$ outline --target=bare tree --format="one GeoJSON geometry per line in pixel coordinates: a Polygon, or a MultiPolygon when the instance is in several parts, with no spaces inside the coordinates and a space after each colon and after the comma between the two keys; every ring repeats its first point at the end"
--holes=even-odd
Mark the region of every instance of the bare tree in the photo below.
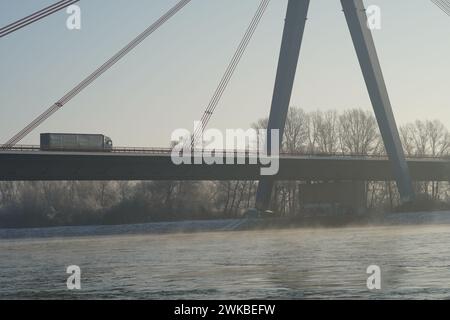
{"type": "Polygon", "coordinates": [[[313,112],[310,116],[309,134],[310,140],[310,145],[309,150],[315,152],[332,154],[339,151],[339,121],[338,115],[336,111],[330,110],[331,111],[323,112],[319,111],[313,112]]]}
{"type": "Polygon", "coordinates": [[[300,153],[304,151],[308,140],[308,132],[309,118],[307,114],[301,109],[292,107],[289,111],[287,118],[284,132],[283,143],[283,151],[290,153],[300,153]]]}
{"type": "Polygon", "coordinates": [[[358,109],[346,110],[339,118],[340,138],[341,150],[346,153],[359,154],[368,154],[376,152],[379,150],[381,141],[378,127],[374,116],[369,112],[358,109]]]}

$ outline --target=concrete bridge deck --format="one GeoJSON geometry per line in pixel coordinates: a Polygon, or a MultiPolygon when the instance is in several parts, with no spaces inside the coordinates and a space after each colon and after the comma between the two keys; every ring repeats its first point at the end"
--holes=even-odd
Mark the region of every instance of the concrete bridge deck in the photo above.
{"type": "MultiPolygon", "coordinates": [[[[111,152],[50,152],[40,151],[38,147],[32,148],[19,148],[12,150],[0,150],[0,181],[46,181],[69,180],[247,180],[257,180],[261,178],[260,172],[261,164],[249,164],[249,160],[256,155],[245,153],[235,153],[235,164],[238,158],[246,160],[246,164],[222,165],[173,165],[169,149],[152,149],[118,148],[111,152]]],[[[280,171],[273,178],[277,180],[290,180],[307,181],[311,180],[328,181],[385,181],[394,180],[393,172],[391,164],[386,157],[363,155],[305,155],[281,154],[280,159],[280,171]]],[[[417,181],[450,181],[450,159],[442,158],[409,158],[408,162],[412,178],[417,181]]]]}

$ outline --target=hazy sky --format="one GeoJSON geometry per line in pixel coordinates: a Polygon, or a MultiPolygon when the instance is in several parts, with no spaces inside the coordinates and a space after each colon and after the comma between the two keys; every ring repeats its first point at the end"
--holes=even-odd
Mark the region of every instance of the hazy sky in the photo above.
{"type": "MultiPolygon", "coordinates": [[[[28,137],[22,143],[37,145],[39,132],[70,132],[103,133],[109,135],[117,146],[167,146],[172,132],[176,128],[192,128],[194,120],[199,119],[261,0],[193,0],[188,6],[28,137]]],[[[179,0],[81,0],[82,31],[69,31],[64,24],[68,15],[62,11],[0,40],[0,143],[4,142],[52,104],[153,22],[179,0]]],[[[376,4],[382,8],[382,29],[374,32],[374,36],[397,121],[403,123],[417,119],[439,119],[450,127],[450,18],[429,0],[366,0],[365,5],[376,4]]],[[[369,100],[339,0],[312,0],[291,104],[309,111],[319,109],[372,108],[369,100]]],[[[257,119],[268,116],[287,0],[273,0],[210,124],[214,128],[246,128],[257,119]]],[[[57,1],[55,0],[0,0],[0,27],[57,1]]]]}

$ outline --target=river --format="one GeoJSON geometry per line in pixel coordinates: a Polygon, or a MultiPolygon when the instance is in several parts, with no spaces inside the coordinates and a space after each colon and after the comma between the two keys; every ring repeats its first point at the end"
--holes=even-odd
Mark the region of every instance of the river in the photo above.
{"type": "Polygon", "coordinates": [[[83,236],[74,236],[88,227],[53,229],[54,236],[49,238],[47,229],[35,229],[16,231],[0,230],[0,299],[249,299],[450,299],[450,224],[422,224],[361,227],[248,231],[223,231],[188,233],[129,233],[130,226],[117,226],[110,235],[97,230],[105,230],[94,226],[83,236]],[[68,290],[66,284],[67,277],[66,268],[70,265],[78,265],[81,270],[81,290],[68,290]],[[367,268],[372,264],[381,268],[381,290],[371,290],[367,289],[367,268]]]}

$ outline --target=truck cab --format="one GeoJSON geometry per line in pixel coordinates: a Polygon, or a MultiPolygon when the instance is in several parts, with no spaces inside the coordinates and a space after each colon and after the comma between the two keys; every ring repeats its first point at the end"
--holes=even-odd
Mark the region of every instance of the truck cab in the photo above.
{"type": "Polygon", "coordinates": [[[112,151],[113,146],[113,142],[112,139],[106,136],[104,136],[104,147],[105,151],[112,151]]]}

